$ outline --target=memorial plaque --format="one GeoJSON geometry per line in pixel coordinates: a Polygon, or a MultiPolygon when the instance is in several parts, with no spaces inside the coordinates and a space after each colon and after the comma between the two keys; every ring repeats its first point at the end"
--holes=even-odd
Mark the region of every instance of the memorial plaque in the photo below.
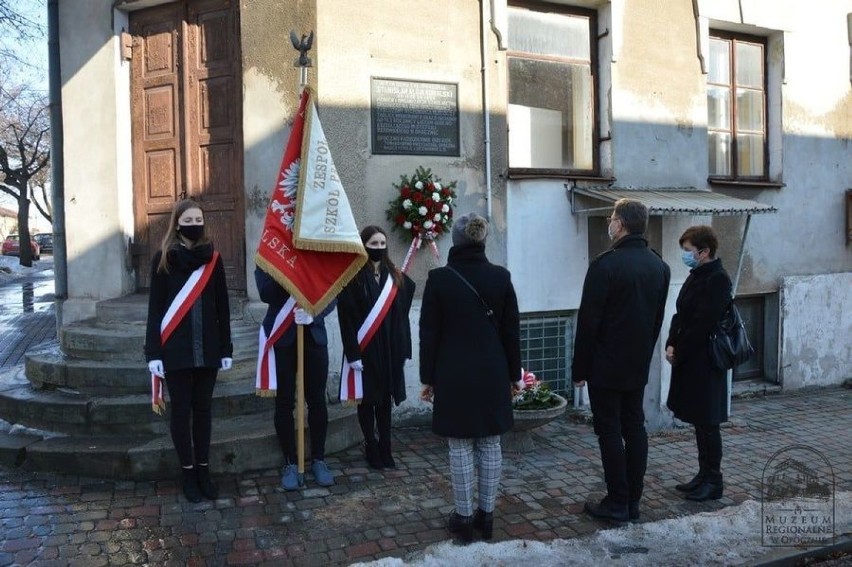
{"type": "Polygon", "coordinates": [[[372,154],[380,154],[454,156],[460,156],[458,93],[458,84],[372,78],[371,85],[372,109],[372,154]]]}

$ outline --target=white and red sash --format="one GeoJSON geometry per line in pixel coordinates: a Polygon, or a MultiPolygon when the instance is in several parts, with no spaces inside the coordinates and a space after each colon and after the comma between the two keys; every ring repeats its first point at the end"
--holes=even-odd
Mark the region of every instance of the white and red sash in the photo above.
{"type": "Polygon", "coordinates": [[[281,308],[274,321],[273,326],[268,337],[261,323],[259,334],[259,348],[256,378],[256,395],[263,397],[270,397],[275,395],[277,387],[276,360],[273,349],[274,345],[294,323],[295,316],[296,300],[291,296],[281,308]]]}
{"type": "MultiPolygon", "coordinates": [[[[219,252],[214,250],[213,255],[210,261],[194,270],[177,294],[165,314],[160,324],[161,345],[165,345],[166,342],[201,295],[212,275],[219,256],[219,252]]],[[[152,373],[151,377],[152,397],[152,410],[161,416],[165,408],[165,402],[163,394],[163,378],[152,373]]]]}
{"type": "MultiPolygon", "coordinates": [[[[392,274],[389,274],[379,296],[358,331],[357,337],[360,350],[363,353],[389,312],[399,288],[394,284],[392,274]]],[[[354,369],[344,355],[341,377],[340,398],[342,402],[358,403],[363,397],[363,387],[362,372],[354,369]]]]}

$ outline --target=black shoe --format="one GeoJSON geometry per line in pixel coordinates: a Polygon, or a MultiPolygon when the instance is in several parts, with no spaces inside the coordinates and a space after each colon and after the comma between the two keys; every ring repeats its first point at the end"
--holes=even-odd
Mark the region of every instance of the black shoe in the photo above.
{"type": "Polygon", "coordinates": [[[208,466],[196,466],[198,487],[202,495],[209,500],[216,500],[218,497],[218,489],[211,479],[208,466]]]}
{"type": "Polygon", "coordinates": [[[599,519],[607,520],[618,523],[626,523],[629,519],[628,504],[618,504],[611,501],[608,496],[602,499],[598,504],[591,501],[587,501],[584,506],[584,511],[592,517],[599,519]]]}
{"type": "Polygon", "coordinates": [[[491,540],[493,535],[493,513],[489,512],[487,513],[478,508],[474,514],[473,527],[480,532],[483,540],[491,540]]]}
{"type": "Polygon", "coordinates": [[[723,497],[723,484],[721,480],[717,481],[712,481],[706,480],[692,491],[685,496],[686,499],[691,501],[702,502],[708,500],[717,500],[723,497]]]}
{"type": "Polygon", "coordinates": [[[640,501],[628,502],[628,512],[629,520],[636,521],[640,519],[639,502],[640,501]]]}
{"type": "Polygon", "coordinates": [[[380,447],[379,451],[380,455],[380,459],[382,464],[384,468],[389,468],[393,469],[396,468],[396,464],[389,447],[380,447]]]}
{"type": "Polygon", "coordinates": [[[364,447],[365,457],[370,468],[380,470],[384,468],[383,463],[380,457],[377,443],[375,441],[371,443],[364,441],[364,447]]]}
{"type": "Polygon", "coordinates": [[[182,469],[183,478],[182,489],[183,487],[183,492],[187,500],[192,503],[198,503],[203,500],[203,496],[199,487],[195,470],[192,468],[187,469],[182,469]]]}
{"type": "Polygon", "coordinates": [[[694,490],[700,486],[704,480],[706,476],[706,471],[699,471],[692,480],[688,482],[676,485],[675,489],[682,492],[690,492],[694,490]]]}
{"type": "Polygon", "coordinates": [[[473,516],[462,516],[453,511],[448,518],[447,525],[448,532],[456,538],[456,542],[466,544],[473,541],[474,520],[473,516]]]}

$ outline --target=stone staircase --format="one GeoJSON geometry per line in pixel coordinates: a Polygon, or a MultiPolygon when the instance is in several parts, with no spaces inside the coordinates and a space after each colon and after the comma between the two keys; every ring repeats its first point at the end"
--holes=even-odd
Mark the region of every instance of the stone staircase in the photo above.
{"type": "MultiPolygon", "coordinates": [[[[150,399],[150,380],[143,354],[147,295],[133,295],[98,303],[95,318],[63,326],[57,342],[45,344],[26,352],[26,365],[0,375],[0,419],[15,425],[10,432],[0,433],[0,463],[24,467],[29,470],[64,472],[84,476],[126,479],[156,479],[174,476],[179,467],[169,434],[168,417],[152,413],[150,399]]],[[[273,426],[273,399],[257,398],[254,386],[257,346],[257,324],[243,319],[243,304],[234,301],[232,320],[234,369],[219,374],[213,402],[213,439],[211,447],[211,467],[213,471],[235,473],[281,466],[281,456],[273,426]]],[[[329,405],[329,429],[325,451],[330,454],[358,443],[360,434],[354,410],[335,404],[329,405]]]]}

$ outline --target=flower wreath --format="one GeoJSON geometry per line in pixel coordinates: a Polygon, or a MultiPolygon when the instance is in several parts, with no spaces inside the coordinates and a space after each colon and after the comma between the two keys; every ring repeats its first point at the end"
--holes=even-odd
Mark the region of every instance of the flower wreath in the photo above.
{"type": "Polygon", "coordinates": [[[450,230],[453,220],[453,208],[456,197],[456,180],[442,185],[439,178],[433,175],[431,170],[420,166],[410,178],[405,175],[400,175],[400,183],[392,185],[398,192],[397,197],[391,201],[386,212],[387,218],[393,222],[393,230],[399,228],[410,235],[412,239],[433,240],[450,230]]]}

